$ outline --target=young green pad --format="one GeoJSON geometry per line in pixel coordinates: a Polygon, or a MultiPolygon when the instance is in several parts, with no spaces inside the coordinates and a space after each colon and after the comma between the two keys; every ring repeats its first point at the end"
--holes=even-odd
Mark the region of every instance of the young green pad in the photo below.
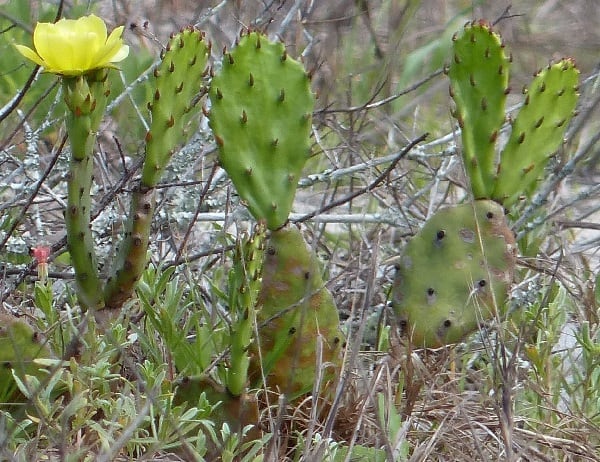
{"type": "Polygon", "coordinates": [[[516,248],[513,235],[506,223],[502,207],[493,201],[483,200],[443,209],[433,215],[406,247],[398,266],[393,288],[393,306],[403,332],[415,347],[436,347],[460,341],[463,337],[477,329],[481,321],[491,318],[506,300],[508,288],[513,278],[516,248]]]}
{"type": "Polygon", "coordinates": [[[272,232],[266,246],[265,262],[263,268],[262,287],[258,297],[257,323],[259,327],[258,338],[251,346],[250,374],[256,386],[261,385],[263,374],[266,378],[266,387],[286,394],[292,399],[311,391],[318,375],[317,367],[324,368],[323,383],[333,378],[340,365],[340,352],[344,339],[339,327],[339,314],[331,294],[324,286],[317,258],[307,246],[298,228],[288,227],[272,232]],[[318,344],[322,344],[320,358],[318,344]]]}
{"type": "Polygon", "coordinates": [[[579,72],[571,59],[564,59],[538,72],[528,88],[524,89],[525,101],[512,125],[511,135],[501,155],[498,173],[492,198],[509,208],[523,195],[530,196],[535,189],[536,184],[550,158],[562,144],[565,131],[574,113],[578,98],[578,90],[579,72]]]}
{"type": "Polygon", "coordinates": [[[277,229],[285,224],[291,210],[299,176],[310,152],[309,136],[311,129],[311,118],[314,105],[314,97],[310,89],[310,80],[301,63],[288,56],[282,43],[273,43],[257,31],[242,37],[233,50],[224,54],[221,68],[212,81],[209,94],[211,103],[209,118],[218,146],[220,163],[230,177],[239,195],[247,204],[250,211],[257,220],[265,220],[269,229],[277,229]]]}
{"type": "Polygon", "coordinates": [[[450,81],[450,94],[456,105],[455,115],[461,128],[463,156],[466,171],[469,177],[473,194],[475,199],[490,198],[496,171],[495,163],[496,157],[495,149],[497,136],[505,118],[505,102],[508,91],[508,81],[510,61],[505,54],[500,37],[487,23],[481,21],[466,24],[461,33],[453,37],[453,54],[448,70],[450,81]]]}

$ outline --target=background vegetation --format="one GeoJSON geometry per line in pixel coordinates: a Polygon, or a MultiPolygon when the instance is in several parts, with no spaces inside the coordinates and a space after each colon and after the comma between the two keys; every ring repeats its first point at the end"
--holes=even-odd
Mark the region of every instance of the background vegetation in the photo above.
{"type": "Polygon", "coordinates": [[[192,23],[213,40],[213,57],[219,60],[223,46],[231,47],[241,28],[257,28],[284,41],[291,56],[302,56],[319,97],[314,117],[313,155],[304,172],[292,217],[319,253],[348,335],[346,384],[332,407],[321,409],[307,401],[288,409],[264,406],[259,440],[242,439],[226,426],[215,425],[211,403],[201,398],[195,406],[179,406],[171,400],[172,384],[183,376],[208,372],[217,382],[226,345],[227,305],[227,272],[231,265],[231,244],[253,224],[222,170],[216,168],[215,145],[203,117],[193,122],[164,179],[154,223],[149,267],[124,318],[103,335],[87,335],[88,345],[65,367],[54,367],[70,355],[68,340],[82,333],[65,246],[63,211],[65,198],[64,112],[53,75],[41,75],[27,86],[32,70],[11,45],[29,42],[35,22],[54,20],[58,1],[3,1],[0,7],[0,247],[2,312],[21,317],[43,334],[57,357],[46,364],[51,371],[40,383],[22,384],[25,403],[4,403],[0,417],[0,458],[31,461],[46,456],[59,460],[197,460],[214,457],[277,460],[378,460],[585,460],[600,460],[600,316],[596,286],[599,135],[600,12],[594,0],[520,2],[417,0],[395,1],[145,1],[111,0],[64,3],[64,16],[75,18],[93,11],[113,26],[125,24],[131,55],[113,74],[111,101],[96,149],[95,232],[100,256],[112,255],[133,178],[137,176],[147,115],[144,107],[152,91],[146,81],[170,32],[192,23]],[[453,34],[473,17],[495,22],[514,58],[509,108],[519,104],[521,87],[552,58],[573,56],[581,70],[580,107],[564,146],[548,170],[540,203],[524,204],[512,218],[520,249],[518,282],[511,297],[513,315],[456,347],[430,351],[409,351],[398,344],[387,310],[394,260],[405,243],[437,208],[463,198],[465,179],[459,159],[455,121],[451,117],[447,78],[442,74],[453,34]],[[28,254],[30,246],[51,245],[50,290],[35,289],[36,265],[28,254]],[[406,144],[427,131],[430,137],[398,162],[382,183],[373,183],[406,144]],[[25,95],[16,106],[10,103],[25,88],[25,95]]]}

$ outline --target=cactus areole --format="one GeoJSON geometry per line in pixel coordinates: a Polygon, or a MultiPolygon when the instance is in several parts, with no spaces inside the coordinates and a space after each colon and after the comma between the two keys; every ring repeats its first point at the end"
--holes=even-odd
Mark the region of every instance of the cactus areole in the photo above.
{"type": "Polygon", "coordinates": [[[415,347],[436,347],[457,342],[476,329],[482,321],[490,319],[505,302],[509,286],[512,280],[516,258],[514,237],[506,222],[502,206],[490,200],[482,200],[443,209],[430,218],[425,225],[409,243],[398,265],[393,290],[393,307],[398,319],[402,334],[406,336],[415,347]]]}

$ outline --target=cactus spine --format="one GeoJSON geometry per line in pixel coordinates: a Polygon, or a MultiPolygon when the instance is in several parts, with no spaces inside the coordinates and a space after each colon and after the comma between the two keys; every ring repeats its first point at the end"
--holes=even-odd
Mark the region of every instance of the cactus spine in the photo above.
{"type": "Polygon", "coordinates": [[[154,72],[156,88],[152,101],[148,104],[152,115],[151,127],[146,136],[146,156],[140,182],[132,196],[128,221],[124,238],[119,250],[112,273],[107,282],[104,292],[106,308],[118,308],[131,297],[135,284],[139,279],[145,266],[152,218],[155,206],[155,187],[183,134],[185,115],[189,112],[193,96],[200,91],[199,83],[205,70],[210,48],[201,32],[190,27],[172,36],[163,54],[161,62],[154,72]]]}
{"type": "Polygon", "coordinates": [[[230,52],[225,52],[219,72],[213,78],[209,94],[211,103],[209,118],[219,149],[219,159],[223,168],[227,171],[240,196],[247,204],[250,211],[257,220],[265,220],[269,229],[276,229],[284,225],[291,210],[300,173],[309,155],[310,148],[309,139],[314,98],[311,92],[309,78],[301,64],[288,56],[282,44],[272,42],[258,32],[252,32],[242,37],[236,47],[230,52]]]}

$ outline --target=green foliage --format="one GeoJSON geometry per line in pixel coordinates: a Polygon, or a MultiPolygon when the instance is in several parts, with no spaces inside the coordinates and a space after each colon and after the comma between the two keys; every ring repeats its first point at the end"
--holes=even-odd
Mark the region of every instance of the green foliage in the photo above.
{"type": "Polygon", "coordinates": [[[441,210],[432,216],[406,247],[399,263],[393,290],[393,305],[404,333],[416,347],[435,347],[459,341],[478,327],[481,321],[491,318],[504,303],[514,273],[515,257],[515,245],[511,230],[507,226],[502,207],[491,201],[476,201],[441,210]]]}
{"type": "Polygon", "coordinates": [[[265,220],[269,229],[276,229],[284,225],[291,210],[300,173],[310,153],[309,139],[314,98],[310,88],[310,80],[301,63],[288,56],[282,43],[274,43],[261,33],[253,32],[242,37],[234,49],[223,56],[221,68],[212,80],[210,88],[210,124],[219,148],[219,160],[234,184],[239,195],[247,204],[250,211],[257,220],[265,220]]]}

